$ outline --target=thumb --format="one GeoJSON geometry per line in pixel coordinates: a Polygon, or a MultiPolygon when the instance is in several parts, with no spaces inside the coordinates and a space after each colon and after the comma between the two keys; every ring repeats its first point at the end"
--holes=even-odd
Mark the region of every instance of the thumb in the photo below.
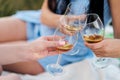
{"type": "Polygon", "coordinates": [[[65,41],[46,41],[45,45],[46,43],[46,47],[56,47],[65,45],[65,41]]]}
{"type": "Polygon", "coordinates": [[[103,44],[99,42],[100,43],[94,43],[92,44],[85,42],[85,45],[90,48],[94,50],[98,49],[103,47],[103,44]]]}

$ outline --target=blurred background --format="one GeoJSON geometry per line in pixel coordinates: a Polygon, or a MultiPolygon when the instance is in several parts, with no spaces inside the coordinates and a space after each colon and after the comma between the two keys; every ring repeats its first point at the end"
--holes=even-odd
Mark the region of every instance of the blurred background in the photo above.
{"type": "MultiPolygon", "coordinates": [[[[17,12],[15,11],[24,10],[36,10],[40,9],[44,0],[0,0],[0,17],[9,16],[15,13],[17,12]]],[[[111,27],[107,27],[107,32],[106,37],[109,38],[113,38],[113,35],[111,27]]],[[[110,26],[109,24],[108,26],[110,26]]]]}
{"type": "Polygon", "coordinates": [[[44,0],[0,0],[0,17],[12,15],[13,14],[17,11],[22,10],[36,10],[40,9],[44,0]]]}
{"type": "MultiPolygon", "coordinates": [[[[15,11],[26,10],[36,10],[40,9],[44,0],[0,0],[0,17],[9,16],[15,13],[17,12],[15,11]]],[[[64,67],[67,68],[65,69],[69,71],[69,74],[66,75],[61,77],[60,75],[59,79],[57,76],[57,79],[54,80],[78,80],[80,79],[83,80],[87,80],[90,75],[92,76],[91,74],[92,70],[91,72],[88,66],[88,62],[87,64],[85,60],[85,63],[83,60],[83,63],[80,62],[78,63],[73,64],[69,66],[64,67]],[[88,73],[84,72],[87,71],[88,71],[88,73]]],[[[52,77],[47,73],[43,73],[43,74],[36,76],[22,75],[23,80],[40,80],[38,79],[45,80],[52,80],[54,79],[49,79],[52,77]]],[[[108,38],[113,38],[113,33],[112,24],[108,24],[106,28],[106,32],[105,37],[108,38]]],[[[120,80],[120,79],[112,79],[114,78],[114,75],[112,74],[114,72],[110,72],[111,66],[102,72],[106,73],[104,74],[108,74],[108,73],[110,74],[106,76],[110,76],[110,78],[112,78],[107,80],[119,80],[120,80]],[[112,75],[113,75],[112,77],[111,75],[112,75]]],[[[119,74],[120,72],[119,69],[113,66],[112,65],[112,69],[114,69],[113,71],[115,72],[115,71],[116,69],[116,71],[115,75],[119,74]],[[119,72],[117,72],[118,70],[119,72]]],[[[89,80],[95,80],[91,78],[91,79],[89,78],[89,80]]],[[[93,74],[94,75],[97,73],[93,74]]],[[[108,79],[104,79],[106,80],[108,79]]]]}

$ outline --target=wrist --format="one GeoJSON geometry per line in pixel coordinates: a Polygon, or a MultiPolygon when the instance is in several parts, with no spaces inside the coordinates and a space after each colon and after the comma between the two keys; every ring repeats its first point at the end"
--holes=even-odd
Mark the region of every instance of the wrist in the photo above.
{"type": "Polygon", "coordinates": [[[28,61],[29,59],[30,47],[30,43],[27,43],[23,45],[20,45],[20,49],[19,47],[20,53],[18,55],[22,62],[23,61],[28,61]]]}
{"type": "Polygon", "coordinates": [[[41,55],[38,55],[35,49],[38,47],[35,48],[34,43],[35,42],[30,42],[32,43],[28,43],[24,45],[23,49],[23,53],[22,54],[23,58],[21,58],[25,61],[36,60],[41,57],[39,56],[41,55]]]}

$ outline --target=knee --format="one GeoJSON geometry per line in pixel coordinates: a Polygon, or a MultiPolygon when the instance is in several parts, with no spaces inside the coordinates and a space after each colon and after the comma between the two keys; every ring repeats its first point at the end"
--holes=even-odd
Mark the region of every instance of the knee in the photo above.
{"type": "Polygon", "coordinates": [[[38,68],[36,69],[27,71],[29,72],[24,72],[31,75],[36,75],[40,74],[44,72],[44,69],[38,68]]]}
{"type": "Polygon", "coordinates": [[[36,75],[40,74],[44,72],[44,68],[39,64],[40,65],[37,65],[26,67],[27,69],[23,71],[24,73],[25,75],[26,73],[32,75],[36,75]],[[24,71],[25,71],[26,72],[24,72],[24,71]]]}
{"type": "Polygon", "coordinates": [[[25,74],[36,75],[41,73],[44,72],[44,68],[37,62],[36,61],[33,61],[29,62],[21,62],[13,64],[8,65],[4,65],[3,68],[4,70],[11,71],[17,73],[25,74]]]}

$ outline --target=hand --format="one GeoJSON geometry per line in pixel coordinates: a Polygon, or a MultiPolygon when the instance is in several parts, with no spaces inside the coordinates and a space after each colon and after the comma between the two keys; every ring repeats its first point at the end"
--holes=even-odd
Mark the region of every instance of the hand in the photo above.
{"type": "Polygon", "coordinates": [[[120,40],[118,39],[106,39],[98,43],[94,43],[90,44],[91,43],[85,43],[86,46],[93,50],[94,53],[99,57],[107,57],[120,58],[120,40]]]}
{"type": "Polygon", "coordinates": [[[61,32],[65,34],[73,36],[71,35],[73,35],[77,32],[81,30],[83,28],[82,24],[84,24],[85,23],[86,15],[84,14],[82,15],[77,16],[73,15],[69,15],[63,16],[60,18],[59,27],[61,32]],[[80,24],[81,22],[85,22],[84,23],[80,24]]]}
{"type": "Polygon", "coordinates": [[[57,41],[61,38],[62,38],[64,37],[56,36],[45,36],[47,37],[42,37],[36,40],[31,43],[30,42],[28,46],[27,49],[28,47],[27,52],[28,54],[25,55],[27,59],[35,60],[48,56],[58,54],[58,50],[57,52],[56,47],[61,46],[62,46],[66,43],[63,41],[57,41]]]}

